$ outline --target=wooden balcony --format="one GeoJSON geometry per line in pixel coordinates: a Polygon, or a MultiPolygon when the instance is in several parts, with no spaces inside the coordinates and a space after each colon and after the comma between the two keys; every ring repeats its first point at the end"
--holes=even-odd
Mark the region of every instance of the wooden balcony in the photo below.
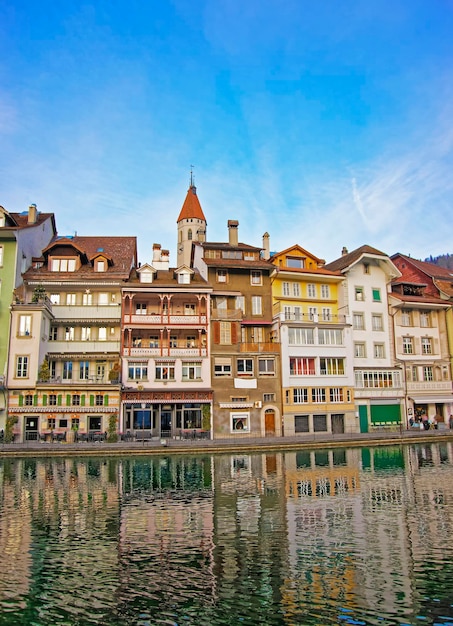
{"type": "Polygon", "coordinates": [[[240,343],[240,352],[261,353],[280,353],[280,343],[272,342],[264,342],[262,343],[240,343]]]}
{"type": "Polygon", "coordinates": [[[206,314],[196,315],[166,315],[162,314],[140,315],[131,315],[125,314],[123,317],[123,323],[131,325],[151,327],[168,326],[206,326],[207,322],[207,318],[206,314]]]}

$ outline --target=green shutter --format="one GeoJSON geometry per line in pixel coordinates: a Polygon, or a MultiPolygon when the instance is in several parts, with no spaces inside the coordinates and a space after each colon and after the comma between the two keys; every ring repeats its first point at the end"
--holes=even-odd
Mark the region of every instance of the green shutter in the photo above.
{"type": "Polygon", "coordinates": [[[81,406],[85,406],[85,398],[86,398],[85,394],[82,394],[81,397],[81,406]]]}
{"type": "Polygon", "coordinates": [[[94,406],[95,402],[95,396],[91,394],[90,393],[90,398],[89,400],[90,406],[94,406]]]}
{"type": "Polygon", "coordinates": [[[38,394],[34,394],[33,399],[33,406],[37,406],[38,404],[38,394]]]}
{"type": "Polygon", "coordinates": [[[42,404],[43,406],[47,406],[48,400],[47,394],[43,394],[42,399],[42,404]]]}
{"type": "Polygon", "coordinates": [[[60,393],[57,398],[57,405],[60,406],[62,405],[62,396],[60,393]]]}
{"type": "Polygon", "coordinates": [[[66,406],[71,406],[71,396],[72,395],[68,394],[66,396],[66,406]]]}
{"type": "Polygon", "coordinates": [[[24,398],[22,394],[20,394],[18,400],[19,406],[23,406],[24,398]]]}
{"type": "Polygon", "coordinates": [[[109,402],[109,397],[107,393],[105,396],[104,394],[104,406],[108,406],[109,402]]]}

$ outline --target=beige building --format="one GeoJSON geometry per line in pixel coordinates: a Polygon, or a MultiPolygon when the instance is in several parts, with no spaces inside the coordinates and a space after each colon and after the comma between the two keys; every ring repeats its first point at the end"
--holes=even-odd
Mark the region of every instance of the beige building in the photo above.
{"type": "Polygon", "coordinates": [[[58,237],[42,251],[42,256],[33,259],[32,267],[23,275],[24,285],[23,296],[12,305],[11,338],[8,373],[9,415],[16,418],[14,431],[17,440],[30,440],[56,438],[61,440],[101,438],[107,430],[117,430],[120,395],[120,374],[119,363],[121,331],[121,288],[136,265],[136,237],[75,237],[58,237]]]}
{"type": "Polygon", "coordinates": [[[224,243],[194,241],[192,255],[193,265],[212,286],[211,305],[211,367],[214,396],[213,437],[237,437],[244,435],[261,437],[282,435],[281,413],[280,346],[275,340],[272,327],[272,301],[271,280],[275,269],[271,262],[263,257],[261,248],[238,242],[238,221],[228,220],[228,241],[224,243]]]}

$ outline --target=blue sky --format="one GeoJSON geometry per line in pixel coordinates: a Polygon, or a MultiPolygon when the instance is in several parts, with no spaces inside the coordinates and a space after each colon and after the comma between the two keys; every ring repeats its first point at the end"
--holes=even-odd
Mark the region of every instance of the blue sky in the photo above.
{"type": "Polygon", "coordinates": [[[239,219],[239,241],[261,246],[263,232],[269,231],[272,251],[297,243],[330,262],[339,256],[344,245],[350,250],[367,243],[391,254],[398,251],[419,258],[453,251],[453,0],[147,0],[69,1],[2,0],[0,12],[0,204],[10,211],[25,211],[30,203],[55,213],[59,234],[102,235],[137,235],[141,262],[150,261],[153,242],[171,250],[170,260],[176,261],[176,220],[188,188],[192,163],[198,194],[208,222],[208,240],[226,241],[228,219],[239,219]]]}

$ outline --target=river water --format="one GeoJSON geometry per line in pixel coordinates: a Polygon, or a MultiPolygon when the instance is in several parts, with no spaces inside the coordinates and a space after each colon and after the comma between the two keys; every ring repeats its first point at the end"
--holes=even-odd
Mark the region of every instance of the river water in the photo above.
{"type": "Polygon", "coordinates": [[[0,625],[195,625],[237,625],[418,624],[453,625],[453,443],[232,455],[148,456],[109,459],[80,457],[6,458],[0,459],[0,625]]]}

